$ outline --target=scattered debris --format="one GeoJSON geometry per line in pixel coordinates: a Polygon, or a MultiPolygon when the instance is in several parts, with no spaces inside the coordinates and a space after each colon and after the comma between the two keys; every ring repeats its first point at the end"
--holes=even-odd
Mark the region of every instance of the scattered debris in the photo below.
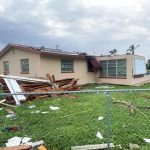
{"type": "Polygon", "coordinates": [[[5,131],[16,131],[20,130],[20,128],[16,126],[9,126],[11,127],[6,127],[2,130],[5,131]]]}
{"type": "Polygon", "coordinates": [[[43,96],[42,92],[52,92],[65,91],[78,90],[80,89],[80,85],[76,84],[79,79],[72,78],[68,78],[59,80],[55,80],[55,79],[54,75],[50,76],[48,73],[47,78],[48,76],[48,80],[32,78],[28,78],[22,77],[12,76],[0,75],[0,82],[3,86],[3,91],[6,93],[16,93],[31,92],[41,92],[41,95],[19,95],[7,96],[6,99],[7,103],[14,103],[15,100],[16,105],[20,105],[20,102],[23,101],[31,100],[36,99],[41,97],[52,96],[58,96],[58,94],[44,94],[43,96]]]}
{"type": "Polygon", "coordinates": [[[134,113],[134,110],[138,112],[147,118],[149,117],[146,115],[134,106],[130,104],[132,103],[125,101],[114,101],[113,103],[119,104],[124,106],[128,108],[131,113],[134,113]]]}
{"type": "Polygon", "coordinates": [[[75,99],[78,97],[74,95],[72,95],[64,94],[64,95],[66,98],[75,99]]]}
{"type": "Polygon", "coordinates": [[[18,145],[20,146],[16,146],[6,147],[0,147],[0,150],[28,150],[33,147],[30,145],[18,145]]]}
{"type": "Polygon", "coordinates": [[[37,147],[37,150],[47,150],[45,146],[43,145],[41,145],[37,147]]]}
{"type": "Polygon", "coordinates": [[[20,145],[20,144],[22,140],[22,139],[23,138],[19,137],[16,136],[8,140],[8,142],[6,144],[7,147],[16,146],[20,145]]]}
{"type": "Polygon", "coordinates": [[[72,116],[84,113],[91,111],[92,110],[85,110],[87,111],[83,111],[72,114],[66,115],[59,118],[61,119],[66,118],[72,116]]]}
{"type": "Polygon", "coordinates": [[[6,107],[5,111],[6,110],[8,114],[15,114],[14,111],[10,110],[12,109],[7,109],[6,107]]]}
{"type": "Polygon", "coordinates": [[[100,117],[99,115],[98,120],[103,120],[105,118],[101,116],[100,117]]]}
{"type": "Polygon", "coordinates": [[[6,116],[7,118],[11,118],[16,116],[16,114],[14,113],[15,112],[10,109],[4,109],[6,110],[8,114],[6,116]]]}
{"type": "Polygon", "coordinates": [[[32,139],[28,137],[23,137],[22,140],[23,145],[24,144],[30,141],[32,139]]]}
{"type": "Polygon", "coordinates": [[[52,110],[56,110],[61,109],[59,107],[51,106],[48,107],[52,110]]]}
{"type": "Polygon", "coordinates": [[[150,139],[144,138],[144,141],[148,143],[150,143],[150,139]]]}
{"type": "Polygon", "coordinates": [[[139,149],[141,147],[137,144],[135,144],[129,143],[129,149],[139,149]]]}
{"type": "Polygon", "coordinates": [[[142,97],[143,97],[147,99],[150,99],[150,95],[146,95],[141,93],[141,94],[138,95],[142,97]]]}
{"type": "MultiPolygon", "coordinates": [[[[28,142],[32,139],[28,137],[18,137],[16,136],[8,140],[8,142],[6,144],[7,147],[14,148],[16,147],[12,147],[15,146],[27,146],[30,148],[27,148],[27,149],[38,146],[44,144],[44,143],[41,139],[41,141],[32,142],[28,142]]],[[[17,149],[14,149],[15,150],[21,150],[21,147],[20,149],[17,147],[16,148],[17,149]]],[[[13,149],[9,149],[12,150],[13,149]]]]}
{"type": "Polygon", "coordinates": [[[14,114],[10,114],[6,115],[7,118],[11,118],[17,116],[14,114]]]}
{"type": "MultiPolygon", "coordinates": [[[[106,149],[108,148],[108,144],[96,144],[92,145],[87,145],[79,146],[75,146],[71,147],[71,150],[93,150],[106,149]]],[[[115,147],[113,143],[110,143],[110,148],[114,148],[115,147]]]]}
{"type": "Polygon", "coordinates": [[[36,113],[37,114],[41,112],[40,110],[35,110],[37,111],[32,111],[31,114],[35,114],[36,113]]]}
{"type": "Polygon", "coordinates": [[[44,112],[40,112],[43,114],[48,114],[50,112],[46,111],[44,112]]]}
{"type": "Polygon", "coordinates": [[[103,137],[99,131],[98,131],[96,135],[100,140],[104,138],[103,137]]]}
{"type": "Polygon", "coordinates": [[[115,87],[105,86],[99,86],[94,88],[99,89],[108,89],[113,88],[115,87]]]}
{"type": "Polygon", "coordinates": [[[34,105],[32,105],[27,107],[30,109],[37,107],[34,105]]]}

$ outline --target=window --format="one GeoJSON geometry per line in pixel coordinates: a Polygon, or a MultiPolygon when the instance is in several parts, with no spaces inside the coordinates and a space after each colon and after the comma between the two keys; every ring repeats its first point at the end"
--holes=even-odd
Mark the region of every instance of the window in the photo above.
{"type": "Polygon", "coordinates": [[[29,71],[29,59],[22,59],[20,60],[21,68],[21,73],[27,73],[28,75],[29,71]]]}
{"type": "Polygon", "coordinates": [[[9,72],[9,61],[3,61],[3,72],[4,74],[8,74],[9,72]]]}
{"type": "Polygon", "coordinates": [[[74,61],[72,60],[61,60],[61,72],[74,72],[74,61]]]}
{"type": "Polygon", "coordinates": [[[100,72],[100,76],[103,77],[109,77],[122,78],[126,77],[126,69],[127,71],[126,64],[126,59],[120,59],[116,60],[110,60],[100,61],[100,62],[102,66],[102,68],[100,72]]]}

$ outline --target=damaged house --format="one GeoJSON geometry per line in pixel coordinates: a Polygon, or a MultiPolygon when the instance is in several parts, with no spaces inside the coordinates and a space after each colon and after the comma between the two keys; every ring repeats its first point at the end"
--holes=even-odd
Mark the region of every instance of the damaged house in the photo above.
{"type": "Polygon", "coordinates": [[[65,78],[79,78],[79,84],[94,83],[96,82],[97,77],[95,72],[99,72],[98,71],[101,67],[101,65],[97,62],[95,58],[91,56],[87,56],[84,52],[83,54],[72,52],[68,52],[56,49],[52,49],[41,47],[34,47],[23,45],[12,44],[8,44],[7,46],[3,48],[0,54],[0,72],[1,74],[27,77],[37,78],[41,77],[46,78],[46,74],[54,75],[57,80],[65,78]]]}
{"type": "Polygon", "coordinates": [[[0,53],[0,74],[28,77],[37,78],[39,77],[46,78],[46,74],[55,75],[55,79],[74,78],[79,78],[79,84],[94,83],[107,83],[114,84],[133,85],[137,85],[142,83],[149,82],[150,77],[147,75],[145,75],[146,69],[145,57],[130,54],[109,56],[89,56],[85,53],[81,53],[69,52],[60,50],[41,47],[35,47],[23,45],[13,44],[9,44],[5,47],[4,47],[0,53]]]}

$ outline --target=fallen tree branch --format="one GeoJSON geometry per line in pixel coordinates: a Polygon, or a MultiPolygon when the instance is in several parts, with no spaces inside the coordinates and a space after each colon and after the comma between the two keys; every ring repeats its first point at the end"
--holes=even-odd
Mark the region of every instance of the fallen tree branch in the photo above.
{"type": "Polygon", "coordinates": [[[138,109],[132,105],[131,104],[130,102],[124,101],[115,101],[112,103],[117,103],[122,105],[128,107],[128,108],[130,112],[134,112],[134,110],[135,110],[147,118],[149,117],[146,115],[138,109]]]}

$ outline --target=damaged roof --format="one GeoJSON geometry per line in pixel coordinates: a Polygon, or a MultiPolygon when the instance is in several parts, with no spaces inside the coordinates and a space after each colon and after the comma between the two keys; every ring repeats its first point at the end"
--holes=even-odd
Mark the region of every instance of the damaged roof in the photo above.
{"type": "Polygon", "coordinates": [[[86,53],[74,52],[65,51],[58,49],[56,49],[46,48],[42,46],[43,47],[37,47],[24,45],[16,44],[9,43],[9,44],[4,47],[1,51],[0,53],[0,57],[1,57],[7,52],[11,49],[13,48],[21,50],[30,52],[35,53],[39,53],[40,55],[44,55],[59,56],[69,56],[83,58],[86,58],[84,57],[88,55],[86,53]]]}

